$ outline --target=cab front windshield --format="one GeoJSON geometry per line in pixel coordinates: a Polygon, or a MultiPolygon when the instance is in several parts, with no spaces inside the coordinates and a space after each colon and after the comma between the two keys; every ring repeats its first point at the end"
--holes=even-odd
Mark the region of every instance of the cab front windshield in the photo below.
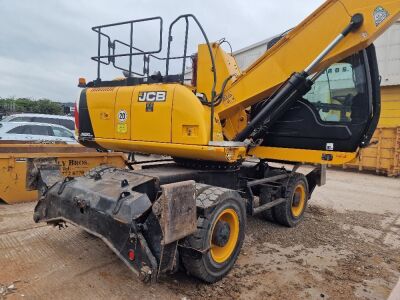
{"type": "Polygon", "coordinates": [[[318,112],[320,121],[324,122],[345,123],[363,123],[367,122],[370,112],[370,107],[367,82],[365,68],[360,55],[354,55],[341,62],[333,64],[321,74],[315,82],[312,88],[303,98],[307,100],[313,105],[318,112]]]}

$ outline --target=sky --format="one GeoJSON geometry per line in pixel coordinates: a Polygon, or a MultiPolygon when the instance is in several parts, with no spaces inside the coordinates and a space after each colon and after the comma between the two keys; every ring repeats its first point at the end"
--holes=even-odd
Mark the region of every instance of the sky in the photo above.
{"type": "MultiPolygon", "coordinates": [[[[96,78],[96,63],[90,59],[97,51],[97,35],[91,30],[92,26],[157,16],[162,16],[164,27],[164,48],[169,25],[178,15],[190,13],[195,15],[201,23],[210,41],[216,41],[224,38],[230,42],[234,51],[265,39],[295,26],[325,1],[319,0],[300,1],[296,0],[194,0],[179,1],[175,0],[90,0],[0,0],[0,98],[11,97],[46,98],[62,102],[73,102],[79,93],[78,78],[83,77],[89,81],[96,78]]],[[[147,25],[143,23],[134,27],[134,39],[140,46],[148,50],[155,50],[158,40],[156,22],[147,25]]],[[[196,45],[201,41],[199,33],[191,24],[189,31],[189,53],[194,53],[196,45]]],[[[179,54],[178,46],[183,47],[183,28],[180,22],[175,29],[176,37],[173,42],[173,53],[179,54]]],[[[129,41],[129,35],[126,27],[108,32],[120,40],[129,41]]],[[[111,68],[103,68],[102,80],[112,79],[122,73],[111,68]]],[[[135,60],[134,65],[139,66],[140,62],[135,60]]]]}

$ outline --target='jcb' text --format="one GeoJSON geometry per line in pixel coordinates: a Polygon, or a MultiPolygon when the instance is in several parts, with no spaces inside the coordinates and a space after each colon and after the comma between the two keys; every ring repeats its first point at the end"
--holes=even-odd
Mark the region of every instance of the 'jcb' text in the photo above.
{"type": "Polygon", "coordinates": [[[138,102],[162,102],[166,100],[167,91],[150,91],[148,92],[139,92],[138,102]]]}

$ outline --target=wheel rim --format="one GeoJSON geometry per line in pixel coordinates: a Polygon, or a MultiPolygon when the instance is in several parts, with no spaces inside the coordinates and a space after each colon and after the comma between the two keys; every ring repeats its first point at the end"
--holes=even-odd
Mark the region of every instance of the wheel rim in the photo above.
{"type": "Polygon", "coordinates": [[[230,231],[228,240],[224,246],[219,246],[215,244],[211,241],[211,247],[210,252],[213,260],[218,263],[222,263],[226,261],[232,254],[237,244],[238,239],[239,235],[239,219],[238,215],[235,210],[230,208],[222,211],[217,218],[213,225],[212,232],[212,237],[214,234],[215,226],[219,220],[220,221],[226,222],[229,226],[230,231]]]}
{"type": "Polygon", "coordinates": [[[302,184],[298,184],[295,189],[292,200],[291,209],[292,214],[294,217],[298,217],[302,214],[305,204],[306,198],[306,194],[304,186],[302,184]]]}

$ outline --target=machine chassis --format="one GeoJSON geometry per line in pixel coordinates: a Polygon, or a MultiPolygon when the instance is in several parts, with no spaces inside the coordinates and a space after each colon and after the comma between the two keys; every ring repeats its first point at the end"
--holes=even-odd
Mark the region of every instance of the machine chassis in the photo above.
{"type": "Polygon", "coordinates": [[[296,172],[300,165],[295,165],[292,170],[272,167],[265,161],[253,161],[249,160],[235,166],[211,165],[203,169],[187,167],[188,161],[185,166],[169,160],[161,160],[129,164],[130,169],[122,169],[106,166],[101,166],[90,171],[87,175],[82,177],[61,179],[58,166],[50,159],[29,160],[30,167],[27,180],[30,189],[39,189],[40,199],[35,209],[34,218],[35,222],[45,222],[61,227],[69,222],[100,238],[111,248],[126,265],[144,281],[155,281],[161,273],[169,273],[177,271],[182,264],[189,273],[207,282],[214,282],[220,279],[230,271],[239,254],[244,239],[246,219],[245,215],[268,214],[276,210],[275,217],[278,223],[291,227],[302,221],[307,202],[316,185],[325,184],[325,167],[316,165],[306,176],[296,172]],[[207,265],[211,260],[213,243],[218,243],[224,248],[233,229],[233,223],[227,229],[225,219],[218,219],[217,213],[233,211],[232,206],[237,214],[237,240],[214,269],[207,265]],[[306,191],[299,214],[291,216],[290,207],[295,199],[293,182],[302,182],[306,191]],[[218,232],[214,229],[217,223],[226,226],[218,232]],[[208,222],[206,227],[201,226],[203,222],[208,222]]]}

